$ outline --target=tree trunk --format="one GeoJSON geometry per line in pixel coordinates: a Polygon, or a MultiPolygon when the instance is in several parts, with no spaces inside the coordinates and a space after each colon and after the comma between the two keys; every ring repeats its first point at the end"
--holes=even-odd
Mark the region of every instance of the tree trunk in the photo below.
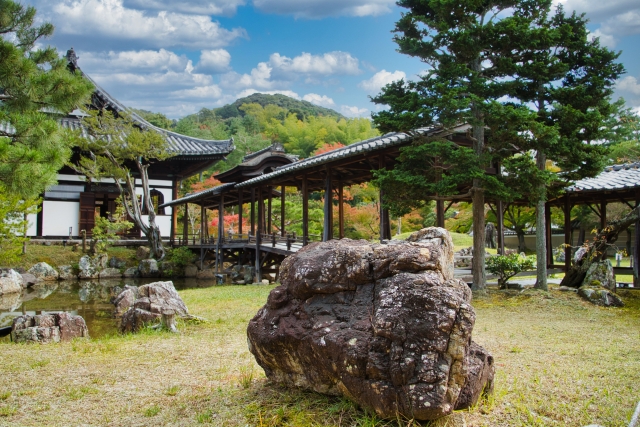
{"type": "MultiPolygon", "coordinates": [[[[537,274],[535,288],[547,291],[548,289],[547,278],[547,255],[546,232],[545,204],[546,198],[546,187],[542,184],[540,196],[536,204],[536,240],[537,274]]],[[[546,156],[542,151],[538,151],[536,158],[536,163],[539,170],[544,170],[546,163],[546,156]]]]}
{"type": "Polygon", "coordinates": [[[517,236],[518,242],[518,252],[521,253],[526,251],[525,235],[524,230],[520,229],[516,229],[515,231],[517,236]]]}
{"type": "MultiPolygon", "coordinates": [[[[472,198],[473,228],[473,254],[472,273],[473,279],[472,290],[484,290],[486,286],[485,257],[485,222],[484,199],[484,190],[479,179],[473,179],[472,198]]],[[[479,159],[483,152],[484,140],[484,126],[473,125],[474,145],[474,150],[479,159]]],[[[480,116],[476,110],[476,116],[480,116]]]]}
{"type": "Polygon", "coordinates": [[[637,221],[640,219],[640,207],[636,207],[626,216],[619,220],[610,222],[604,229],[600,230],[592,242],[587,246],[587,250],[580,260],[575,263],[565,275],[560,286],[568,286],[577,288],[581,286],[589,268],[593,263],[602,260],[607,249],[616,242],[620,233],[626,230],[637,221]]]}

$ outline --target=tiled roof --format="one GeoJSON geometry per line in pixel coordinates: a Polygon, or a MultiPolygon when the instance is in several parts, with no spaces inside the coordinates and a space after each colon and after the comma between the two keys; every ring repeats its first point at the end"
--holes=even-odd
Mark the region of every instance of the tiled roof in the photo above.
{"type": "Polygon", "coordinates": [[[161,205],[158,207],[161,208],[186,203],[190,201],[200,199],[204,196],[212,196],[217,195],[223,193],[228,190],[232,189],[235,185],[235,183],[227,183],[221,185],[198,192],[189,194],[183,197],[169,202],[161,205]]]}
{"type": "MultiPolygon", "coordinates": [[[[153,125],[134,112],[128,109],[108,93],[91,78],[85,73],[80,70],[85,78],[91,82],[95,87],[95,95],[108,107],[118,112],[127,112],[136,123],[143,129],[150,129],[162,134],[167,142],[169,152],[177,156],[187,156],[194,155],[198,156],[217,155],[223,156],[229,154],[234,150],[233,139],[225,140],[206,140],[183,135],[178,133],[162,129],[153,125]]],[[[82,129],[84,134],[84,130],[80,118],[72,116],[60,120],[61,125],[66,128],[73,129],[82,129]]]]}
{"type": "MultiPolygon", "coordinates": [[[[396,133],[391,133],[359,142],[325,153],[292,163],[278,168],[273,172],[265,174],[238,184],[237,187],[243,187],[252,186],[261,182],[292,172],[324,164],[333,161],[358,155],[382,148],[405,144],[412,140],[416,136],[434,136],[445,131],[441,126],[431,126],[417,129],[409,133],[400,132],[396,133]]],[[[462,132],[471,126],[469,125],[462,125],[444,133],[462,132]]]]}
{"type": "Polygon", "coordinates": [[[601,191],[626,189],[640,187],[640,163],[631,163],[627,164],[609,166],[601,173],[593,178],[588,178],[577,181],[571,186],[566,189],[567,192],[572,193],[591,191],[601,191]]]}

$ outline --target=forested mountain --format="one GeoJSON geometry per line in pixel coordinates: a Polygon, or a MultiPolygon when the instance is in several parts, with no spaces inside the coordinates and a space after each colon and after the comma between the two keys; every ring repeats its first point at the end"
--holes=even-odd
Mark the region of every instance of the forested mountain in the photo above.
{"type": "Polygon", "coordinates": [[[307,101],[302,101],[280,94],[269,95],[269,94],[255,93],[247,97],[241,98],[232,103],[213,110],[219,118],[226,119],[236,117],[244,117],[245,113],[240,107],[244,104],[258,104],[265,108],[268,105],[274,105],[284,109],[296,115],[298,119],[303,120],[310,116],[323,116],[334,117],[340,119],[346,118],[334,110],[318,106],[307,101]]]}

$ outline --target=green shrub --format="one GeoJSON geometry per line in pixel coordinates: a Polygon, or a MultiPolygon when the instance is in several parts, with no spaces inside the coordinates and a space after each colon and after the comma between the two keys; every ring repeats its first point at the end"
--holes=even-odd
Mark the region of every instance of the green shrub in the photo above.
{"type": "Polygon", "coordinates": [[[167,257],[167,260],[173,263],[176,268],[182,270],[185,266],[194,262],[197,257],[189,248],[185,247],[178,247],[170,250],[167,257]]]}
{"type": "Polygon", "coordinates": [[[500,255],[489,257],[486,262],[486,267],[489,272],[498,275],[498,282],[500,289],[505,289],[507,281],[512,277],[521,272],[534,269],[534,261],[533,257],[523,257],[516,253],[514,253],[507,255],[500,255]]]}

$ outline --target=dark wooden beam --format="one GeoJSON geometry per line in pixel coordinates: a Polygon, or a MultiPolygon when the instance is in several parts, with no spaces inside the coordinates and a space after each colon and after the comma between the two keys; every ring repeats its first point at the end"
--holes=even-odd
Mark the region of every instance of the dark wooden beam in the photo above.
{"type": "Polygon", "coordinates": [[[307,178],[305,174],[302,179],[301,189],[302,197],[302,220],[303,242],[304,247],[308,244],[309,232],[309,227],[308,220],[309,222],[308,211],[308,190],[307,185],[308,187],[307,178]]]}
{"type": "Polygon", "coordinates": [[[238,225],[238,234],[240,234],[241,235],[243,231],[243,227],[242,223],[243,219],[243,192],[241,189],[238,194],[238,210],[239,208],[238,215],[239,222],[238,225]]]}
{"type": "Polygon", "coordinates": [[[256,235],[255,224],[255,217],[256,217],[255,213],[256,189],[252,187],[251,191],[250,212],[250,227],[251,235],[254,236],[256,235]]]}
{"type": "Polygon", "coordinates": [[[266,233],[270,234],[272,231],[272,187],[267,187],[268,193],[268,203],[267,216],[267,220],[266,233]]]}
{"type": "Polygon", "coordinates": [[[331,172],[327,166],[327,168],[325,179],[324,206],[324,215],[323,234],[322,241],[328,241],[333,238],[332,227],[332,213],[333,209],[332,202],[333,196],[332,189],[331,172]]]}
{"type": "Polygon", "coordinates": [[[338,208],[339,236],[340,240],[344,238],[344,196],[343,192],[344,188],[342,180],[338,185],[338,208]]]}
{"type": "Polygon", "coordinates": [[[283,186],[281,186],[281,213],[280,211],[281,217],[280,225],[281,235],[283,238],[286,234],[285,227],[285,192],[286,188],[283,184],[283,186]]]}

